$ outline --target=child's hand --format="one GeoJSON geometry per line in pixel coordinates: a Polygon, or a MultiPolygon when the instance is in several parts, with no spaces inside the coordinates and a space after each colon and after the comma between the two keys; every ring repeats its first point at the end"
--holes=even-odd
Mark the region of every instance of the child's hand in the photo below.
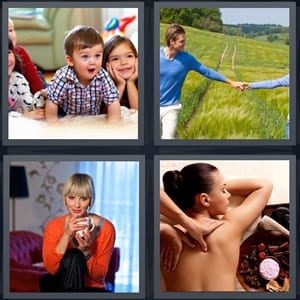
{"type": "Polygon", "coordinates": [[[129,81],[135,82],[138,78],[138,58],[136,58],[135,63],[135,70],[133,74],[132,75],[128,80],[129,81]]]}
{"type": "Polygon", "coordinates": [[[45,88],[39,91],[41,96],[42,96],[46,98],[47,98],[47,89],[45,88]]]}
{"type": "Polygon", "coordinates": [[[23,114],[23,117],[36,120],[40,120],[45,119],[45,110],[43,109],[38,109],[36,110],[32,110],[34,111],[27,112],[23,114]]]}
{"type": "Polygon", "coordinates": [[[126,82],[119,74],[117,70],[112,67],[108,62],[106,65],[106,68],[111,77],[114,81],[116,85],[120,85],[121,84],[125,85],[126,83],[126,82]]]}

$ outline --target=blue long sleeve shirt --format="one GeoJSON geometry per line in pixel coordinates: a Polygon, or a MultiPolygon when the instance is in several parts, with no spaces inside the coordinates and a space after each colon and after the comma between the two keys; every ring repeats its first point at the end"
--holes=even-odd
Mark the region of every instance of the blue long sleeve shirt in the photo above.
{"type": "Polygon", "coordinates": [[[171,60],[166,58],[164,51],[164,47],[160,47],[160,106],[167,106],[175,104],[179,102],[181,94],[181,90],[185,79],[189,71],[195,71],[208,78],[219,81],[224,82],[226,81],[226,77],[215,71],[207,67],[202,64],[195,58],[187,52],[178,52],[175,57],[171,60]]]}
{"type": "MultiPolygon", "coordinates": [[[[285,76],[274,80],[270,80],[266,81],[256,82],[250,83],[250,86],[248,86],[252,89],[271,89],[279,87],[289,86],[289,74],[285,76]]],[[[288,121],[289,119],[289,114],[288,116],[288,121]]]]}
{"type": "Polygon", "coordinates": [[[289,86],[289,74],[285,76],[278,79],[273,80],[269,80],[265,81],[257,82],[250,83],[250,88],[253,89],[271,89],[284,86],[289,86]]]}

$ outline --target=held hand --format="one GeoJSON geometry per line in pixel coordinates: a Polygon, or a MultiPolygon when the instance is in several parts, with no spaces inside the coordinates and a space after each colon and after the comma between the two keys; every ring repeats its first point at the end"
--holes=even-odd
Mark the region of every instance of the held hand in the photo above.
{"type": "Polygon", "coordinates": [[[242,86],[241,84],[241,90],[243,91],[249,88],[250,87],[250,83],[246,82],[243,82],[242,86]]]}
{"type": "Polygon", "coordinates": [[[240,91],[244,90],[244,84],[243,82],[231,81],[230,83],[231,87],[237,90],[241,90],[240,91]]]}
{"type": "Polygon", "coordinates": [[[136,58],[135,63],[135,68],[134,72],[130,78],[127,80],[130,81],[135,82],[138,78],[138,58],[136,58]]]}

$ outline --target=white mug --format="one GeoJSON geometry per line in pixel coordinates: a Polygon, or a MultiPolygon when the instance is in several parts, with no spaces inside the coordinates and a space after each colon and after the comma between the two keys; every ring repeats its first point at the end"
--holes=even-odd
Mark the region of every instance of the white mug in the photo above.
{"type": "Polygon", "coordinates": [[[83,236],[83,231],[88,232],[86,231],[90,231],[90,232],[94,230],[95,226],[93,222],[93,219],[88,217],[85,217],[85,221],[82,221],[75,223],[81,225],[86,225],[86,228],[82,230],[77,231],[82,238],[83,236]]]}

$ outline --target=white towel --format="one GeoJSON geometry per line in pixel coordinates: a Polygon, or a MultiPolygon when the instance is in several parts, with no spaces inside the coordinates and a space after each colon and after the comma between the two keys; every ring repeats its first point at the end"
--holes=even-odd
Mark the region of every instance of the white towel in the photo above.
{"type": "Polygon", "coordinates": [[[283,226],[270,217],[266,215],[265,214],[258,224],[258,228],[261,228],[265,230],[273,230],[281,232],[283,235],[288,236],[289,236],[289,230],[288,230],[283,226]]]}

